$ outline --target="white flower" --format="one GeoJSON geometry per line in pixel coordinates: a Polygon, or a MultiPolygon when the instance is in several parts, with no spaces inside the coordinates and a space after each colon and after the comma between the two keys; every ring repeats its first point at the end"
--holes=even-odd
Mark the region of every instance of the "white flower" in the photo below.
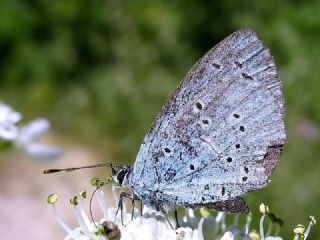
{"type": "Polygon", "coordinates": [[[52,160],[58,158],[62,154],[62,150],[60,148],[48,146],[43,144],[39,143],[40,138],[50,127],[49,121],[43,118],[39,118],[21,127],[17,126],[16,127],[16,123],[21,120],[21,114],[13,110],[8,106],[0,102],[0,140],[4,140],[12,142],[17,147],[33,159],[38,160],[52,160]]]}
{"type": "Polygon", "coordinates": [[[32,158],[36,160],[50,160],[54,159],[58,157],[62,154],[62,149],[45,145],[38,142],[41,136],[50,129],[50,124],[47,119],[41,118],[37,118],[39,119],[34,120],[26,125],[21,127],[15,141],[16,146],[24,151],[28,155],[32,158]]]}
{"type": "MultiPolygon", "coordinates": [[[[107,207],[103,191],[99,188],[95,196],[103,214],[103,218],[99,222],[95,223],[91,222],[84,209],[84,205],[83,203],[85,196],[84,191],[79,195],[83,197],[75,197],[70,201],[73,206],[74,214],[79,226],[74,229],[72,229],[63,222],[56,209],[55,203],[58,198],[56,194],[50,195],[48,198],[48,203],[52,204],[54,214],[62,228],[66,231],[67,235],[64,240],[87,240],[96,239],[98,240],[107,239],[103,236],[97,234],[97,230],[101,227],[104,222],[108,221],[113,223],[119,228],[121,235],[121,239],[130,240],[204,240],[202,232],[202,226],[203,220],[199,222],[198,229],[193,230],[188,227],[182,227],[176,230],[172,229],[167,221],[166,217],[150,208],[144,209],[143,215],[141,216],[138,210],[135,210],[133,220],[131,214],[123,210],[123,224],[122,224],[120,211],[116,216],[116,207],[107,207]]],[[[116,206],[118,202],[118,198],[114,193],[114,201],[116,206]]],[[[115,188],[113,185],[113,192],[115,192],[115,188]]],[[[172,223],[173,219],[169,219],[172,223]]]]}
{"type": "Polygon", "coordinates": [[[15,125],[21,118],[21,114],[13,110],[8,106],[0,102],[0,139],[7,140],[11,140],[15,139],[18,133],[18,129],[15,125]]]}
{"type": "MultiPolygon", "coordinates": [[[[282,221],[273,214],[263,210],[263,215],[260,222],[260,234],[254,230],[249,231],[251,220],[251,215],[247,216],[245,226],[239,227],[237,214],[232,225],[227,225],[225,220],[226,214],[222,212],[218,213],[215,217],[210,214],[199,219],[195,217],[192,209],[188,209],[186,215],[181,221],[184,225],[189,224],[189,226],[181,227],[175,230],[171,228],[166,217],[153,209],[144,206],[142,216],[136,208],[134,210],[134,216],[126,212],[125,202],[123,202],[123,218],[121,221],[121,215],[115,207],[108,207],[106,203],[104,193],[101,188],[106,184],[96,177],[90,182],[97,187],[95,196],[103,214],[103,218],[99,221],[94,223],[90,221],[85,211],[83,202],[86,197],[86,193],[82,192],[77,196],[70,200],[79,226],[73,229],[65,224],[57,212],[55,204],[58,199],[57,195],[53,194],[48,197],[48,203],[52,204],[52,208],[59,224],[65,231],[67,235],[64,240],[104,240],[109,239],[120,240],[204,240],[203,232],[205,228],[204,224],[205,220],[210,220],[209,239],[229,240],[240,239],[249,240],[247,239],[258,240],[283,240],[276,233],[274,237],[264,233],[263,224],[267,215],[270,219],[271,224],[277,223],[279,227],[282,221]],[[194,226],[197,219],[197,226],[194,226]]],[[[294,230],[296,235],[294,239],[307,239],[307,235],[304,226],[298,225],[294,230]]],[[[115,191],[116,187],[112,186],[114,201],[115,206],[119,203],[119,199],[115,191]]],[[[316,224],[316,220],[313,216],[309,216],[310,227],[316,224]]],[[[273,232],[269,224],[268,232],[273,232]]],[[[173,223],[173,219],[168,219],[173,223]]],[[[111,180],[106,183],[113,182],[111,180]]]]}

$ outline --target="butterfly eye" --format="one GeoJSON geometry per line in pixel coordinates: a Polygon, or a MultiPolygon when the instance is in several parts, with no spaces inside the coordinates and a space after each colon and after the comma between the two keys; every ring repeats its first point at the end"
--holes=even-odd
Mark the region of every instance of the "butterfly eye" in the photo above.
{"type": "Polygon", "coordinates": [[[120,185],[122,184],[124,180],[127,173],[125,170],[120,170],[117,174],[117,180],[120,185]]]}
{"type": "Polygon", "coordinates": [[[127,185],[128,183],[128,174],[129,176],[131,169],[127,167],[122,167],[124,168],[119,169],[116,173],[115,175],[117,183],[121,185],[127,185]]]}

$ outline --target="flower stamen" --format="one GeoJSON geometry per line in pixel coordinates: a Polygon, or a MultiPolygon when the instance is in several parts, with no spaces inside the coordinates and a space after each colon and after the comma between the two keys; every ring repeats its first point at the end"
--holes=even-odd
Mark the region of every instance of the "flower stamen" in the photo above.
{"type": "Polygon", "coordinates": [[[89,229],[92,226],[87,226],[82,216],[81,212],[77,207],[78,203],[77,198],[77,196],[76,196],[71,199],[70,198],[70,203],[73,207],[74,214],[78,223],[83,231],[85,235],[88,239],[91,239],[91,233],[89,229]]]}
{"type": "Polygon", "coordinates": [[[56,194],[50,194],[47,199],[48,205],[49,203],[52,207],[52,210],[54,215],[57,220],[59,225],[64,229],[67,234],[69,234],[73,231],[72,230],[62,219],[58,213],[56,208],[55,204],[58,200],[58,195],[56,194]]]}

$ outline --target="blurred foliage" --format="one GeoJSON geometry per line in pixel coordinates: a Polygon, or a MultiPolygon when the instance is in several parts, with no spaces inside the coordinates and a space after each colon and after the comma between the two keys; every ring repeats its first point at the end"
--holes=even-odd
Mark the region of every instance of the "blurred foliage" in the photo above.
{"type": "MultiPolygon", "coordinates": [[[[319,103],[320,81],[319,61],[320,53],[320,1],[290,1],[280,0],[258,1],[230,1],[190,1],[128,1],[76,0],[60,1],[38,0],[31,1],[13,0],[1,0],[0,6],[0,95],[2,100],[23,113],[30,119],[40,115],[48,117],[59,134],[72,140],[81,141],[90,147],[95,147],[115,161],[133,163],[143,137],[155,116],[168,96],[196,60],[215,44],[229,34],[240,28],[249,27],[255,30],[273,54],[277,63],[286,101],[286,117],[288,140],[282,159],[272,178],[274,182],[266,189],[250,194],[247,198],[253,209],[258,209],[261,200],[268,203],[272,209],[285,220],[284,238],[292,238],[292,227],[299,223],[306,223],[306,218],[310,214],[320,217],[318,203],[320,192],[318,185],[320,166],[319,156],[320,152],[319,130],[320,124],[320,110],[319,103]],[[312,137],[300,131],[300,125],[307,122],[312,131],[312,137]]],[[[310,239],[320,238],[320,233],[314,230],[310,239]]]]}

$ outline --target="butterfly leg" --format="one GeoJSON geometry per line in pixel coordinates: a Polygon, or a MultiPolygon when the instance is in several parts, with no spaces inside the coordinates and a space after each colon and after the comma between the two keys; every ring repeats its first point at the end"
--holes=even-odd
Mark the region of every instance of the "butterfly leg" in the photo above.
{"type": "Polygon", "coordinates": [[[180,228],[178,218],[178,212],[176,208],[175,207],[174,213],[176,224],[176,228],[180,228]]]}
{"type": "Polygon", "coordinates": [[[167,213],[163,212],[164,215],[168,223],[172,230],[175,230],[177,228],[174,228],[168,217],[167,213]]]}
{"type": "Polygon", "coordinates": [[[132,208],[131,212],[132,216],[131,215],[131,220],[133,220],[134,214],[135,204],[135,200],[133,197],[132,202],[132,208]]]}
{"type": "Polygon", "coordinates": [[[124,198],[126,198],[132,200],[132,220],[133,218],[135,203],[134,201],[137,200],[139,200],[134,197],[135,196],[129,193],[123,192],[120,194],[120,198],[119,201],[118,206],[115,217],[116,217],[119,211],[120,208],[121,221],[122,225],[124,225],[123,222],[123,202],[124,198]]]}
{"type": "Polygon", "coordinates": [[[140,202],[140,214],[142,217],[143,213],[143,204],[141,200],[140,202]]]}
{"type": "MultiPolygon", "coordinates": [[[[123,223],[122,212],[123,208],[122,201],[122,194],[121,192],[120,197],[118,204],[117,210],[115,215],[114,219],[115,218],[117,217],[119,210],[120,208],[121,210],[120,209],[121,213],[121,222],[123,226],[124,224],[123,223]]],[[[114,220],[115,223],[115,219],[114,220]]]]}
{"type": "Polygon", "coordinates": [[[121,220],[122,225],[124,225],[123,220],[123,202],[124,198],[129,198],[131,195],[125,192],[121,192],[119,201],[117,210],[115,216],[116,217],[119,211],[120,208],[120,212],[121,220]]]}

